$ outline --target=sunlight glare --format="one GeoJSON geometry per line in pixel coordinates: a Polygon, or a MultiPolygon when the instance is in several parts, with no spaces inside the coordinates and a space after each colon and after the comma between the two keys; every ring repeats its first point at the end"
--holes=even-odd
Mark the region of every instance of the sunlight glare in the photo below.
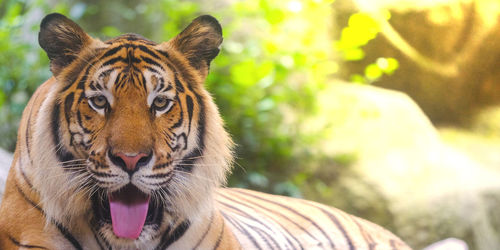
{"type": "Polygon", "coordinates": [[[290,11],[294,13],[296,13],[300,12],[303,8],[302,3],[298,1],[290,1],[287,6],[290,11]]]}

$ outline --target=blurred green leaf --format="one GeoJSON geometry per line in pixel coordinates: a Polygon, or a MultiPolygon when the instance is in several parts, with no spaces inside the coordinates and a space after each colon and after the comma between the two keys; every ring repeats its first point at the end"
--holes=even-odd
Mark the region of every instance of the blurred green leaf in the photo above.
{"type": "MultiPolygon", "coordinates": [[[[352,14],[349,18],[348,25],[342,29],[339,40],[333,42],[333,48],[340,52],[344,61],[360,61],[366,58],[363,48],[368,42],[376,38],[380,30],[379,24],[367,13],[360,12],[352,14]]],[[[378,58],[376,62],[367,65],[362,76],[358,73],[350,76],[350,81],[357,83],[371,83],[377,80],[385,74],[392,75],[399,65],[396,59],[392,58],[378,58]]],[[[388,20],[391,16],[389,11],[383,11],[384,18],[388,20]]]]}
{"type": "Polygon", "coordinates": [[[113,26],[104,26],[101,30],[101,34],[102,34],[107,37],[114,37],[118,36],[122,34],[122,32],[115,27],[113,26]]]}
{"type": "Polygon", "coordinates": [[[354,48],[352,49],[344,50],[344,55],[343,53],[344,59],[344,60],[349,61],[358,61],[364,58],[365,54],[363,50],[359,48],[354,48]]]}
{"type": "Polygon", "coordinates": [[[2,107],[6,99],[6,94],[5,96],[4,92],[0,91],[0,107],[2,107]]]}
{"type": "Polygon", "coordinates": [[[383,73],[381,69],[379,68],[377,64],[369,64],[365,69],[365,75],[367,79],[371,80],[375,80],[381,77],[383,73]]]}
{"type": "Polygon", "coordinates": [[[362,75],[358,74],[355,74],[351,75],[350,81],[356,83],[366,83],[366,80],[362,75]]]}

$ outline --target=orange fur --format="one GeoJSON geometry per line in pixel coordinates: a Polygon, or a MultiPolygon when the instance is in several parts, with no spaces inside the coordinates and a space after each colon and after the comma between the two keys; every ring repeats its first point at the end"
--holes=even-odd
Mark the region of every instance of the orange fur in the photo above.
{"type": "Polygon", "coordinates": [[[409,249],[400,239],[378,226],[330,207],[312,202],[238,189],[223,188],[232,160],[232,141],[224,129],[222,120],[210,95],[203,86],[212,59],[217,55],[222,38],[221,27],[213,17],[203,16],[196,19],[182,32],[170,41],[159,44],[149,41],[137,35],[127,34],[105,42],[90,37],[74,22],[59,14],[51,14],[42,21],[39,42],[50,58],[53,77],[40,86],[27,105],[19,127],[17,147],[0,209],[0,249],[36,248],[41,249],[247,249],[302,248],[371,249],[409,249]],[[137,238],[116,237],[110,217],[108,197],[124,190],[150,198],[147,218],[137,238]],[[126,166],[122,157],[137,157],[141,165],[126,166]]]}

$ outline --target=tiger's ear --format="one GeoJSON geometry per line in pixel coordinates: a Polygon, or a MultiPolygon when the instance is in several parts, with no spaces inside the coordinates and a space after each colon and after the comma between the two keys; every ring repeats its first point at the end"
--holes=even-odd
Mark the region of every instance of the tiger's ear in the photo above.
{"type": "Polygon", "coordinates": [[[222,29],[220,24],[215,18],[209,15],[203,15],[193,20],[189,26],[185,28],[182,32],[170,41],[169,40],[170,45],[177,49],[180,52],[187,58],[191,66],[199,70],[206,75],[211,62],[218,54],[220,49],[219,48],[222,42],[222,29]]]}
{"type": "Polygon", "coordinates": [[[57,76],[63,68],[71,63],[82,49],[91,43],[92,39],[89,35],[84,32],[83,29],[74,22],[63,15],[57,13],[53,13],[46,16],[42,21],[40,25],[40,30],[38,38],[40,46],[45,50],[50,60],[50,67],[53,74],[57,76]]]}

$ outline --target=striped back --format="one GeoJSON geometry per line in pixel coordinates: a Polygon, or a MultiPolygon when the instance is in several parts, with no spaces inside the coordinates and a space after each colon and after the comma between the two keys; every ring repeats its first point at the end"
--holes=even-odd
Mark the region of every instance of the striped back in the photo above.
{"type": "Polygon", "coordinates": [[[358,249],[410,249],[405,243],[388,231],[377,225],[334,208],[310,201],[268,194],[242,189],[231,189],[222,189],[218,190],[217,203],[219,208],[227,223],[244,249],[347,249],[351,250],[358,249]]]}

